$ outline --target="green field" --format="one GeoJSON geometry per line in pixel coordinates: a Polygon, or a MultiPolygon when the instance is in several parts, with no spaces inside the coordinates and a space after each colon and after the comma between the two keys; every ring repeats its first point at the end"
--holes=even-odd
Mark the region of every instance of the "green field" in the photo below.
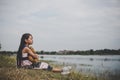
{"type": "MultiPolygon", "coordinates": [[[[26,69],[21,68],[21,69],[16,68],[16,58],[15,56],[1,55],[0,56],[0,80],[109,80],[106,78],[99,78],[95,76],[91,75],[87,75],[80,73],[74,72],[76,71],[71,71],[71,73],[67,75],[61,75],[60,73],[56,73],[49,71],[42,70],[26,69]]],[[[52,66],[57,67],[55,66],[59,67],[63,67],[61,65],[57,66],[59,65],[52,64],[52,66]]],[[[50,63],[52,62],[48,61],[46,62],[50,63]]]]}

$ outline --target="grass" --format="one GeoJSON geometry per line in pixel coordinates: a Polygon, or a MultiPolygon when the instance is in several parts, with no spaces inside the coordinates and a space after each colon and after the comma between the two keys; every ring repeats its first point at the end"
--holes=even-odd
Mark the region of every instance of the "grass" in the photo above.
{"type": "MultiPolygon", "coordinates": [[[[0,55],[0,80],[105,80],[107,79],[98,78],[94,76],[90,75],[83,75],[82,73],[78,73],[74,71],[73,70],[70,74],[66,75],[61,75],[60,73],[56,73],[49,71],[41,70],[27,69],[19,68],[21,69],[16,68],[16,59],[14,55],[14,57],[12,56],[4,55],[0,55]]],[[[57,65],[51,64],[56,67],[57,66],[57,67],[61,67],[61,65],[59,66],[57,65]]],[[[48,63],[51,61],[47,61],[48,63]]]]}

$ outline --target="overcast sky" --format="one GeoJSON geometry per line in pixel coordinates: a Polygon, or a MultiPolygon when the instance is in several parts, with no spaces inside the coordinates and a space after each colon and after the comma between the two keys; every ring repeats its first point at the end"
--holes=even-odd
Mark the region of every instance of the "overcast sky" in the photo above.
{"type": "Polygon", "coordinates": [[[2,45],[2,50],[10,50],[14,51],[18,50],[19,45],[22,34],[26,33],[30,33],[33,35],[34,41],[33,47],[37,50],[51,51],[68,50],[82,50],[95,49],[93,50],[106,48],[109,49],[120,49],[120,0],[0,0],[0,42],[2,45]]]}

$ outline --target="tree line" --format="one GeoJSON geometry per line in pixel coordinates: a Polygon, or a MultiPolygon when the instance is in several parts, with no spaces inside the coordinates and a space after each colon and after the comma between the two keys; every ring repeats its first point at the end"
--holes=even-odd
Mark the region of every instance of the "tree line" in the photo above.
{"type": "MultiPolygon", "coordinates": [[[[68,50],[54,51],[42,51],[44,50],[40,51],[36,51],[36,53],[43,55],[120,55],[120,49],[117,50],[113,49],[107,49],[95,50],[92,49],[88,50],[78,50],[76,51],[72,50],[68,50]]],[[[17,51],[0,51],[0,54],[6,54],[10,55],[17,54],[17,51]]]]}

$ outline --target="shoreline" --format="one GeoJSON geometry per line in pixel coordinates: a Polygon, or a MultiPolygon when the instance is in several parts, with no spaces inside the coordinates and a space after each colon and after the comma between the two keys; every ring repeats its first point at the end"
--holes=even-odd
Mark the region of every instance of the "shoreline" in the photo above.
{"type": "MultiPolygon", "coordinates": [[[[77,72],[73,71],[68,75],[62,75],[59,73],[54,73],[50,71],[41,70],[25,69],[20,68],[22,69],[20,69],[16,68],[16,57],[14,56],[8,57],[10,56],[4,55],[0,55],[0,60],[1,58],[0,63],[0,75],[1,73],[0,78],[0,80],[110,80],[111,79],[105,78],[99,77],[92,75],[87,75],[80,73],[82,72],[77,72]]],[[[62,65],[58,65],[52,64],[53,66],[58,67],[62,67],[62,65]]],[[[117,76],[115,80],[119,80],[120,77],[117,78],[117,76]]],[[[51,64],[51,62],[49,61],[45,61],[47,62],[51,64]]],[[[111,80],[114,80],[112,78],[111,80]]]]}

